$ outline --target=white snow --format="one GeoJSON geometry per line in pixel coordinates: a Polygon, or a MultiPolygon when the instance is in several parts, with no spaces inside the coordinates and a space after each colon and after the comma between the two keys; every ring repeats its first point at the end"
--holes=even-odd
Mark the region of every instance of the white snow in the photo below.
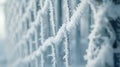
{"type": "MultiPolygon", "coordinates": [[[[23,59],[20,59],[22,60],[17,62],[21,63],[19,62],[25,62],[23,63],[28,62],[34,59],[38,56],[42,54],[46,49],[48,46],[53,45],[52,43],[56,44],[56,45],[61,42],[64,37],[63,35],[67,36],[66,35],[66,33],[67,33],[74,29],[74,28],[78,22],[77,22],[84,12],[85,8],[87,8],[88,5],[84,2],[82,3],[80,3],[82,4],[78,6],[78,7],[71,18],[71,22],[70,20],[69,23],[66,24],[66,23],[62,25],[62,26],[59,30],[56,36],[54,37],[49,38],[42,44],[43,45],[38,48],[40,49],[38,49],[29,56],[27,56],[23,59]]],[[[67,58],[68,54],[67,52],[65,57],[66,59],[67,64],[66,62],[67,67],[69,66],[68,63],[68,58],[67,60],[68,56],[67,58]]],[[[64,50],[68,52],[67,43],[66,41],[66,46],[65,49],[67,50],[64,50]]]]}
{"type": "Polygon", "coordinates": [[[108,67],[106,66],[111,67],[113,67],[113,51],[114,53],[112,46],[113,45],[116,38],[115,32],[114,31],[109,21],[111,19],[109,18],[117,19],[115,18],[120,17],[118,5],[117,6],[114,4],[113,3],[111,0],[103,0],[103,2],[99,4],[98,5],[97,1],[91,0],[88,3],[90,4],[92,9],[94,13],[94,21],[93,30],[92,30],[90,35],[89,37],[90,43],[89,41],[89,46],[87,50],[87,55],[85,57],[86,61],[87,59],[87,63],[86,67],[108,67]]]}
{"type": "MultiPolygon", "coordinates": [[[[13,27],[8,31],[13,32],[15,27],[16,27],[15,31],[16,32],[8,34],[10,35],[8,39],[10,44],[13,44],[10,59],[12,59],[11,57],[17,56],[17,59],[14,59],[11,65],[14,67],[16,67],[23,64],[27,64],[35,61],[37,65],[38,60],[37,62],[36,60],[39,56],[40,58],[40,63],[41,67],[45,67],[45,62],[47,65],[46,59],[53,57],[52,58],[52,59],[47,61],[52,63],[51,66],[53,67],[57,67],[58,62],[60,61],[64,63],[63,66],[67,67],[71,67],[71,65],[75,65],[72,59],[77,59],[75,58],[70,59],[70,56],[76,56],[74,55],[70,55],[71,51],[77,50],[76,49],[76,47],[80,48],[81,51],[77,51],[83,56],[87,62],[87,64],[82,64],[83,60],[79,59],[76,60],[81,60],[81,64],[76,65],[76,67],[86,67],[113,67],[113,54],[114,50],[112,46],[116,38],[116,35],[109,21],[111,18],[115,19],[120,16],[120,5],[116,5],[110,0],[99,0],[102,2],[98,2],[98,0],[81,0],[81,1],[78,5],[77,1],[79,0],[62,0],[61,5],[57,5],[59,2],[59,0],[40,0],[40,4],[39,4],[41,8],[36,13],[36,8],[35,6],[36,4],[34,0],[28,2],[28,5],[25,10],[27,12],[24,14],[20,13],[18,17],[13,17],[13,19],[9,19],[11,23],[16,19],[16,23],[18,26],[17,28],[14,24],[13,27]],[[20,32],[21,30],[21,33],[24,26],[20,25],[20,23],[25,23],[22,21],[26,21],[26,17],[30,23],[30,27],[26,32],[26,33],[18,35],[19,41],[15,42],[17,38],[16,39],[16,34],[20,32]],[[61,57],[59,61],[57,60],[59,59],[56,54],[58,49],[55,48],[58,46],[62,46],[62,49],[59,50],[62,52],[59,52],[61,57]],[[24,55],[25,47],[25,45],[29,45],[28,50],[31,53],[24,55]],[[31,21],[31,15],[30,11],[33,11],[34,19],[35,20],[31,21]],[[80,33],[77,33],[77,26],[81,26],[80,29],[80,33]],[[36,33],[38,32],[36,30],[39,25],[40,27],[40,33],[36,33]],[[94,28],[90,32],[89,26],[92,23],[91,27],[94,28]],[[78,39],[80,39],[80,44],[74,42],[78,39]],[[86,36],[90,33],[89,38],[88,36],[89,41],[89,45],[86,36]],[[88,44],[88,49],[82,48],[84,45],[86,48],[86,44],[88,44]],[[86,54],[84,57],[83,53],[84,53],[83,50],[86,50],[86,54]],[[34,40],[32,40],[32,35],[36,36],[34,40]],[[38,37],[35,35],[40,35],[40,38],[36,38],[38,37]],[[46,51],[50,52],[46,55],[45,53],[46,51]],[[60,18],[58,13],[62,13],[61,14],[60,18]],[[78,38],[74,35],[78,34],[78,38]],[[30,42],[28,43],[30,44],[26,44],[26,41],[30,42]],[[35,50],[33,52],[34,47],[32,46],[35,46],[35,50]],[[91,16],[93,20],[92,22],[91,20],[91,16]],[[38,39],[40,43],[39,45],[38,43],[38,39]],[[16,55],[20,53],[20,56],[16,55]],[[58,11],[61,9],[62,12],[58,11]],[[48,50],[49,46],[51,49],[48,50]],[[88,26],[87,28],[83,26],[88,26]],[[80,35],[85,35],[84,37],[80,35]],[[72,39],[76,39],[74,40],[72,42],[72,39]],[[60,9],[57,7],[61,7],[60,9]],[[90,12],[94,14],[90,14],[90,13],[90,12]],[[20,52],[16,52],[19,51],[20,49],[20,52]]],[[[17,8],[18,7],[20,6],[16,4],[17,8]]],[[[12,3],[16,2],[18,1],[12,1],[14,2],[12,3]]]]}

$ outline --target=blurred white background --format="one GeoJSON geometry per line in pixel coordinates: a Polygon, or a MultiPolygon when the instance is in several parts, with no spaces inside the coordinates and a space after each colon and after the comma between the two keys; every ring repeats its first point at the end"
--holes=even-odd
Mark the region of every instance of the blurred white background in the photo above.
{"type": "Polygon", "coordinates": [[[5,21],[4,10],[4,6],[5,0],[0,0],[0,39],[6,38],[5,37],[5,21]]]}
{"type": "Polygon", "coordinates": [[[6,61],[5,57],[6,59],[5,55],[5,51],[3,50],[5,50],[5,46],[4,42],[5,38],[5,22],[4,9],[5,0],[0,0],[0,67],[6,67],[6,61]]]}

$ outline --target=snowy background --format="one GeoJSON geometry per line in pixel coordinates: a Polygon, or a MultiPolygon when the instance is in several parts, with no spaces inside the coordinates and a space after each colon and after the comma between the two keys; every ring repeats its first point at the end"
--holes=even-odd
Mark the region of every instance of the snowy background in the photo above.
{"type": "Polygon", "coordinates": [[[6,58],[5,49],[5,35],[6,37],[5,33],[6,35],[5,30],[5,19],[4,10],[4,6],[5,0],[0,0],[0,67],[6,67],[7,62],[6,58]]]}

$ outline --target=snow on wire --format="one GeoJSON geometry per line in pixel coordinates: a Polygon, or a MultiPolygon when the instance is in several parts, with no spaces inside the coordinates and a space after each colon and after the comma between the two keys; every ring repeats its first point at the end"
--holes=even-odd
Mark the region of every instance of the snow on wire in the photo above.
{"type": "MultiPolygon", "coordinates": [[[[76,10],[70,20],[71,21],[67,21],[69,22],[63,24],[62,27],[61,27],[56,35],[56,36],[48,38],[43,44],[43,45],[38,48],[40,49],[38,49],[30,55],[25,57],[25,58],[22,59],[21,57],[21,61],[17,60],[19,61],[15,63],[19,63],[18,64],[22,62],[25,63],[35,59],[36,57],[40,55],[46,50],[48,46],[52,46],[52,49],[54,45],[56,45],[61,42],[63,38],[65,38],[67,34],[65,33],[68,33],[72,30],[74,30],[74,26],[75,27],[78,22],[79,24],[79,20],[82,15],[83,13],[84,15],[84,11],[88,6],[89,5],[85,2],[81,3],[80,4],[76,9],[76,10]]],[[[65,58],[67,63],[66,64],[68,65],[65,67],[69,67],[69,64],[67,64],[69,61],[67,58],[68,58],[69,50],[68,52],[67,45],[69,44],[65,44],[66,47],[65,50],[66,48],[65,52],[67,52],[64,58],[65,58]]],[[[47,0],[46,2],[48,3],[51,2],[47,0]]],[[[45,4],[44,6],[48,5],[49,4],[45,4]]],[[[55,62],[55,61],[56,60],[52,61],[55,62]]],[[[42,8],[45,9],[47,8],[42,8]]],[[[44,9],[43,12],[45,11],[44,9]]],[[[39,15],[41,15],[40,13],[39,15]]]]}
{"type": "MultiPolygon", "coordinates": [[[[111,0],[102,0],[97,2],[96,0],[83,0],[77,4],[78,0],[62,0],[64,1],[58,0],[55,1],[51,0],[36,0],[36,2],[33,0],[31,1],[25,0],[23,6],[27,6],[26,10],[25,8],[26,13],[21,16],[22,13],[24,13],[24,7],[21,7],[22,9],[19,14],[21,14],[16,18],[11,19],[13,20],[6,18],[12,23],[15,19],[19,19],[22,24],[26,22],[30,22],[27,27],[28,31],[21,34],[25,34],[26,35],[22,35],[20,40],[16,43],[12,42],[15,40],[15,42],[17,38],[11,37],[15,34],[11,34],[9,35],[13,35],[8,38],[11,39],[11,44],[15,44],[16,45],[13,50],[13,52],[11,56],[14,57],[14,54],[18,52],[16,51],[20,51],[20,57],[19,57],[12,63],[13,67],[16,67],[21,65],[22,64],[23,66],[35,60],[36,65],[37,64],[36,60],[40,60],[39,65],[40,63],[40,67],[60,67],[62,66],[58,66],[63,64],[63,66],[62,67],[72,67],[74,66],[79,67],[79,65],[83,65],[78,63],[78,66],[77,65],[77,63],[80,59],[79,60],[77,56],[77,61],[73,58],[75,53],[71,54],[72,50],[73,51],[77,53],[82,53],[82,51],[78,52],[75,51],[76,47],[73,50],[74,45],[76,44],[73,42],[77,40],[76,34],[80,35],[77,30],[77,27],[81,22],[83,25],[88,23],[89,19],[89,17],[93,17],[93,29],[90,34],[89,37],[89,43],[87,51],[87,54],[84,56],[87,61],[86,67],[103,67],[107,65],[113,66],[113,58],[112,60],[113,54],[113,50],[112,45],[116,39],[114,30],[109,22],[109,18],[111,18],[115,19],[120,16],[119,8],[119,6],[114,5],[111,0]],[[23,46],[27,46],[26,45],[29,45],[28,50],[27,48],[25,48],[28,53],[29,54],[25,55],[21,51],[23,46]],[[89,15],[87,11],[90,8],[92,13],[93,11],[93,16],[89,15]],[[76,39],[76,40],[72,41],[72,38],[76,39]],[[62,45],[62,48],[57,47],[62,45]],[[31,42],[29,44],[25,41],[31,42]],[[61,2],[63,6],[62,8],[61,6],[61,2]],[[19,17],[23,17],[20,20],[19,17]],[[39,59],[35,59],[39,57],[41,58],[39,59]],[[49,60],[48,59],[52,58],[53,59],[49,60]],[[72,45],[73,47],[69,46],[72,45]],[[75,60],[76,64],[74,63],[75,60]],[[37,6],[37,7],[34,6],[38,5],[37,6]],[[40,31],[39,32],[39,33],[36,32],[40,31]],[[106,56],[110,55],[109,56],[109,57],[106,56]],[[62,57],[62,62],[61,60],[62,57]]],[[[25,26],[20,25],[21,26],[18,26],[18,30],[20,30],[25,26]]],[[[80,36],[79,38],[81,38],[80,43],[80,44],[77,45],[81,45],[81,43],[82,37],[80,36]]],[[[17,32],[18,33],[17,29],[16,28],[15,33],[17,32]]],[[[14,4],[17,1],[13,1],[14,4]]],[[[17,20],[14,21],[17,23],[17,20]]],[[[84,54],[85,53],[81,54],[83,56],[84,54]]],[[[82,60],[80,63],[83,62],[82,60]]],[[[12,14],[12,12],[9,13],[12,14]]],[[[85,31],[80,31],[83,32],[85,31]]],[[[19,52],[18,53],[19,56],[19,52]]]]}

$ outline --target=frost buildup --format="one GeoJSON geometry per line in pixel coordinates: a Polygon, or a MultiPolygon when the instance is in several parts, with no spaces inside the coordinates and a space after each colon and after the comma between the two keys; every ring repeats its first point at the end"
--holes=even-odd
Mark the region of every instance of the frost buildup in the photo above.
{"type": "Polygon", "coordinates": [[[120,39],[119,31],[120,25],[120,19],[119,21],[120,14],[119,10],[120,12],[119,0],[66,0],[20,0],[22,1],[16,0],[8,0],[5,6],[6,16],[6,27],[8,27],[7,31],[8,35],[7,42],[8,43],[6,51],[7,51],[8,66],[11,67],[114,67],[113,65],[114,60],[113,59],[114,53],[119,53],[120,49],[118,48],[120,39]]]}
{"type": "MultiPolygon", "coordinates": [[[[118,31],[117,33],[113,27],[117,27],[115,25],[113,26],[110,21],[112,19],[114,20],[118,18],[120,15],[118,12],[118,11],[120,8],[119,9],[115,9],[118,8],[119,5],[116,5],[113,1],[109,0],[89,0],[88,2],[90,5],[92,9],[94,18],[93,30],[91,32],[89,36],[89,45],[87,51],[87,55],[85,55],[85,59],[87,60],[87,64],[86,67],[114,67],[114,62],[113,58],[114,52],[117,50],[113,48],[113,46],[118,37],[116,37],[118,33],[119,36],[118,31]],[[116,13],[118,14],[115,14],[116,13]]],[[[120,22],[114,22],[114,24],[118,23],[120,22]]]]}

